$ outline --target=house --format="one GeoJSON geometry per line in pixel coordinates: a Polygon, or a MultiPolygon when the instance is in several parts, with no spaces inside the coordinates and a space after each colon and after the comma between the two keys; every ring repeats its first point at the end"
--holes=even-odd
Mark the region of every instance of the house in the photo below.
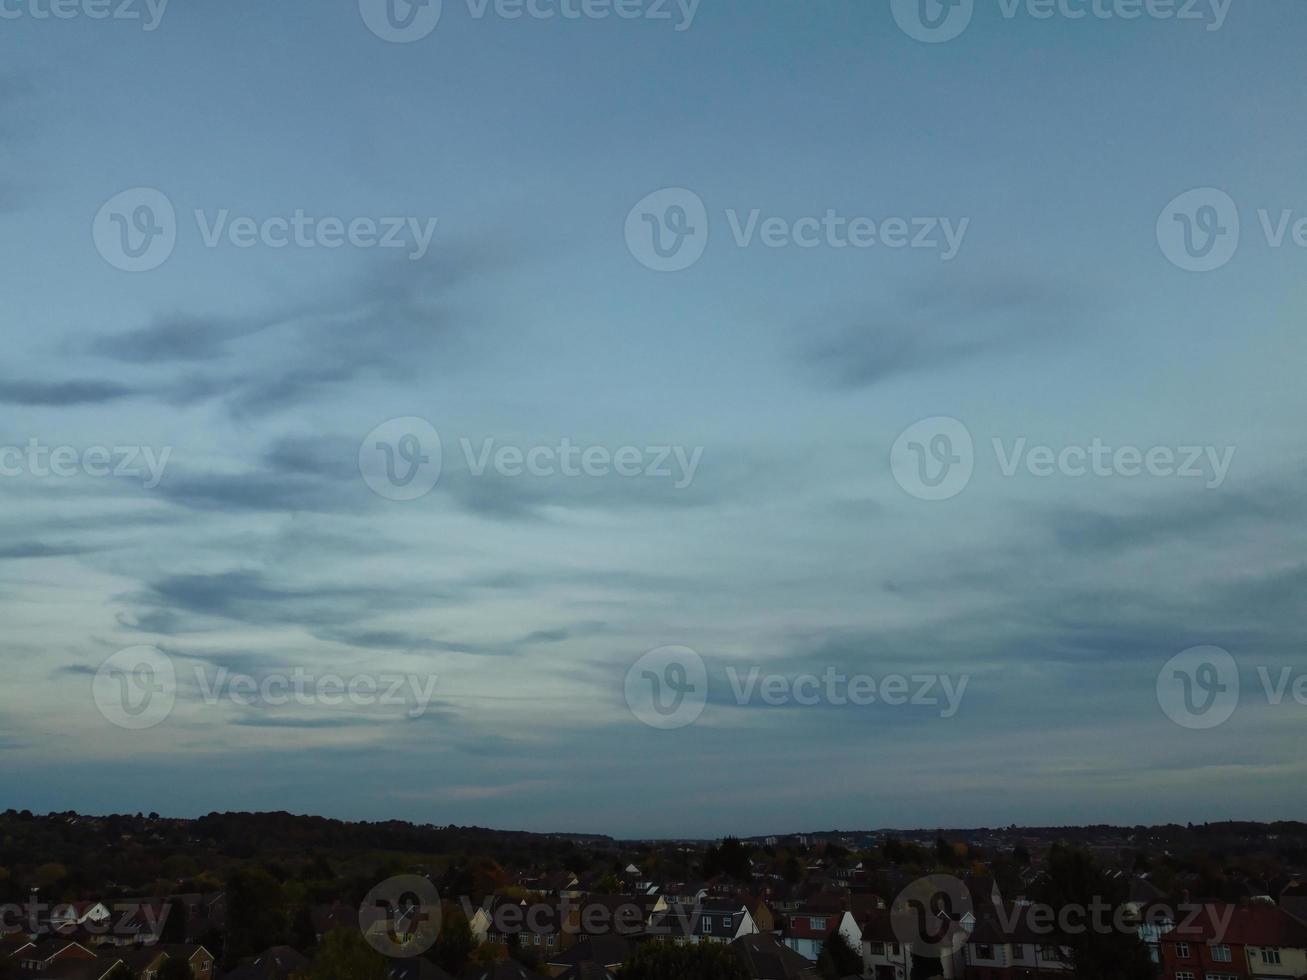
{"type": "Polygon", "coordinates": [[[530,970],[513,959],[500,959],[487,964],[478,965],[465,974],[465,980],[545,980],[541,975],[530,970]]]}
{"type": "Polygon", "coordinates": [[[31,971],[20,968],[16,974],[17,980],[107,980],[110,974],[122,966],[122,961],[116,957],[93,957],[89,959],[77,957],[53,962],[39,970],[31,971]]]}
{"type": "MultiPolygon", "coordinates": [[[[181,959],[186,961],[190,967],[194,980],[213,980],[216,966],[214,955],[203,945],[187,943],[185,944],[158,944],[146,948],[160,952],[167,958],[181,959]]],[[[140,980],[150,979],[140,975],[140,980]]]]}
{"type": "Polygon", "coordinates": [[[423,956],[387,959],[386,980],[454,980],[448,973],[423,956]]]}
{"type": "Polygon", "coordinates": [[[861,922],[863,939],[861,948],[863,957],[864,975],[875,980],[906,980],[913,975],[913,958],[910,946],[900,943],[894,930],[889,912],[881,911],[870,915],[861,922]]]}
{"type": "Polygon", "coordinates": [[[862,932],[850,911],[826,905],[804,904],[786,917],[781,933],[784,944],[806,959],[814,961],[819,957],[823,946],[837,933],[844,937],[851,950],[858,951],[862,946],[862,932]]]}
{"type": "Polygon", "coordinates": [[[736,940],[731,944],[752,980],[818,980],[819,976],[811,962],[785,945],[772,935],[761,933],[755,933],[736,940]]]}
{"type": "Polygon", "coordinates": [[[288,946],[275,946],[246,961],[224,976],[222,980],[288,980],[292,975],[308,967],[309,959],[298,951],[288,946]]]}
{"type": "Polygon", "coordinates": [[[944,955],[946,976],[964,976],[970,980],[1031,980],[1048,976],[1068,978],[1072,976],[1068,950],[1051,942],[1048,927],[1033,920],[1035,907],[1028,905],[996,905],[977,909],[979,915],[968,920],[968,933],[959,948],[944,955]]]}
{"type": "Polygon", "coordinates": [[[618,980],[615,971],[591,961],[587,961],[573,966],[560,975],[556,980],[618,980]]]}
{"type": "Polygon", "coordinates": [[[594,964],[610,972],[616,972],[631,954],[632,944],[627,938],[619,935],[608,935],[582,939],[567,950],[554,954],[545,960],[546,972],[552,977],[563,976],[586,964],[594,964]]]}
{"type": "Polygon", "coordinates": [[[679,945],[705,943],[729,943],[743,936],[758,933],[758,928],[745,904],[739,900],[721,899],[706,899],[694,907],[673,904],[666,911],[653,915],[649,928],[649,934],[679,945]]]}
{"type": "Polygon", "coordinates": [[[1307,975],[1307,926],[1276,905],[1256,904],[1240,907],[1213,903],[1203,906],[1200,915],[1188,915],[1161,938],[1162,980],[1289,980],[1307,975]]]}
{"type": "Polygon", "coordinates": [[[70,960],[97,960],[96,952],[84,944],[59,937],[48,936],[28,941],[17,947],[11,954],[11,961],[17,964],[20,972],[45,973],[55,964],[70,960]]]}
{"type": "Polygon", "coordinates": [[[570,928],[570,900],[549,899],[531,901],[504,896],[496,896],[475,913],[469,925],[474,936],[478,941],[531,948],[543,958],[556,951],[567,948],[575,942],[577,932],[570,928]]]}

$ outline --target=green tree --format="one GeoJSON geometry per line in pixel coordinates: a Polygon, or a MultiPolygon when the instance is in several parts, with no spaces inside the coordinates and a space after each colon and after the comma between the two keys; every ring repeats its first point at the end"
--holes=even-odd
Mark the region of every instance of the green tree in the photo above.
{"type": "Polygon", "coordinates": [[[242,957],[254,955],[273,945],[284,943],[288,932],[288,914],[279,882],[264,870],[255,868],[237,871],[228,882],[225,956],[230,964],[242,957]]]}
{"type": "Polygon", "coordinates": [[[185,943],[187,939],[188,911],[186,904],[180,900],[174,900],[167,903],[167,910],[162,929],[160,941],[164,943],[175,944],[185,943]]]}
{"type": "Polygon", "coordinates": [[[466,916],[462,910],[451,903],[442,914],[440,933],[428,957],[448,973],[457,976],[463,973],[477,944],[471,932],[466,916]]]}
{"type": "Polygon", "coordinates": [[[1058,844],[1050,850],[1046,882],[1039,897],[1059,913],[1069,906],[1078,909],[1077,918],[1066,917],[1077,926],[1072,930],[1056,930],[1047,942],[1064,950],[1063,958],[1079,980],[1155,980],[1157,969],[1137,932],[1117,929],[1115,912],[1128,900],[1128,885],[1123,878],[1109,878],[1097,865],[1089,853],[1081,849],[1058,844]],[[1090,914],[1095,908],[1108,908],[1108,914],[1090,914]]]}
{"type": "Polygon", "coordinates": [[[844,935],[837,931],[823,946],[817,961],[817,969],[825,980],[839,980],[843,977],[861,974],[863,965],[861,955],[853,949],[844,935]]]}
{"type": "Polygon", "coordinates": [[[650,942],[638,946],[625,963],[620,974],[623,980],[749,980],[748,972],[734,950],[724,945],[708,944],[680,946],[659,942],[650,942]]]}
{"type": "Polygon", "coordinates": [[[384,956],[369,945],[360,932],[353,930],[333,930],[325,935],[304,975],[309,980],[385,980],[387,963],[384,956]]]}

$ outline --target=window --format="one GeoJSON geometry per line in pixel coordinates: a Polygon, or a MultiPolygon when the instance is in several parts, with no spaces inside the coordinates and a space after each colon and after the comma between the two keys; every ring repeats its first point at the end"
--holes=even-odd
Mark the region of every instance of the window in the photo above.
{"type": "Polygon", "coordinates": [[[1024,944],[1018,943],[1014,943],[1012,946],[1012,955],[1014,959],[1019,959],[1024,957],[1024,944]]]}
{"type": "Polygon", "coordinates": [[[1175,980],[1195,980],[1195,976],[1192,972],[1180,971],[1175,974],[1175,980]]]}
{"type": "Polygon", "coordinates": [[[827,919],[824,917],[813,917],[809,919],[811,929],[818,931],[825,930],[827,926],[827,919]]]}
{"type": "Polygon", "coordinates": [[[1263,964],[1281,964],[1280,952],[1278,948],[1264,948],[1261,952],[1263,964]]]}
{"type": "Polygon", "coordinates": [[[870,955],[877,956],[883,956],[885,953],[885,944],[882,942],[869,942],[869,949],[870,955]]]}
{"type": "Polygon", "coordinates": [[[704,932],[712,932],[712,918],[709,916],[705,916],[703,920],[704,928],[704,932]]]}
{"type": "Polygon", "coordinates": [[[1213,945],[1211,948],[1211,955],[1214,962],[1232,962],[1231,951],[1229,945],[1213,945]]]}
{"type": "Polygon", "coordinates": [[[1190,952],[1189,943],[1176,943],[1176,958],[1185,959],[1189,958],[1190,952]]]}
{"type": "Polygon", "coordinates": [[[555,935],[551,934],[547,936],[546,942],[547,946],[551,947],[555,945],[555,935]]]}
{"type": "Polygon", "coordinates": [[[977,946],[977,956],[983,959],[990,960],[994,959],[994,945],[987,943],[979,943],[977,946]]]}

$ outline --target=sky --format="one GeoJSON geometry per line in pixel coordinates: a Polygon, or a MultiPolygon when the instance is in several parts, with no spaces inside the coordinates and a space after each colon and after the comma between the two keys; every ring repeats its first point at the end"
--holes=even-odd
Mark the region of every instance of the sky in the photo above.
{"type": "Polygon", "coordinates": [[[624,836],[706,836],[814,829],[1294,818],[1307,801],[1302,735],[1307,717],[1303,277],[1307,264],[1305,10],[1289,0],[921,0],[533,0],[194,2],[4,0],[0,5],[0,494],[0,616],[0,807],[94,812],[266,810],[624,836]]]}

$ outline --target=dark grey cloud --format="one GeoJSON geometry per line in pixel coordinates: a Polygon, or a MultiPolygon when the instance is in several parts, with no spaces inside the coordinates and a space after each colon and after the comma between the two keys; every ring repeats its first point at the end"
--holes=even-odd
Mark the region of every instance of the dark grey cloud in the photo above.
{"type": "Polygon", "coordinates": [[[831,316],[804,326],[800,352],[805,367],[821,384],[842,388],[865,387],[902,374],[942,369],[987,354],[1038,343],[1052,336],[1064,336],[1078,314],[1067,297],[1048,287],[1018,282],[960,282],[947,278],[927,288],[909,290],[881,309],[850,315],[831,316]]]}
{"type": "Polygon", "coordinates": [[[75,556],[90,553],[100,549],[84,544],[50,544],[32,541],[0,544],[0,560],[12,560],[36,558],[75,556]]]}
{"type": "Polygon", "coordinates": [[[90,343],[90,351],[95,354],[134,364],[185,362],[206,362],[229,353],[229,346],[233,341],[267,328],[271,324],[178,314],[160,318],[145,326],[114,335],[98,337],[90,343]]]}
{"type": "Polygon", "coordinates": [[[297,625],[312,629],[355,624],[377,613],[422,608],[448,601],[450,596],[439,591],[393,583],[382,585],[280,585],[258,571],[235,570],[220,573],[169,575],[151,581],[145,590],[124,598],[138,606],[262,625],[297,625]]]}
{"type": "Polygon", "coordinates": [[[162,399],[183,405],[219,399],[236,417],[258,417],[296,406],[360,379],[411,380],[456,367],[467,344],[467,329],[479,325],[479,314],[458,304],[458,288],[489,270],[501,267],[508,254],[502,247],[480,242],[462,242],[435,249],[426,261],[381,262],[374,265],[332,297],[310,301],[260,317],[238,319],[177,313],[134,329],[93,339],[86,347],[92,354],[135,364],[167,366],[191,365],[188,374],[160,379],[153,391],[162,399]]]}
{"type": "Polygon", "coordinates": [[[11,380],[0,380],[0,403],[14,405],[60,407],[78,405],[97,405],[116,401],[141,393],[137,390],[118,383],[87,379],[49,382],[11,380]]]}

